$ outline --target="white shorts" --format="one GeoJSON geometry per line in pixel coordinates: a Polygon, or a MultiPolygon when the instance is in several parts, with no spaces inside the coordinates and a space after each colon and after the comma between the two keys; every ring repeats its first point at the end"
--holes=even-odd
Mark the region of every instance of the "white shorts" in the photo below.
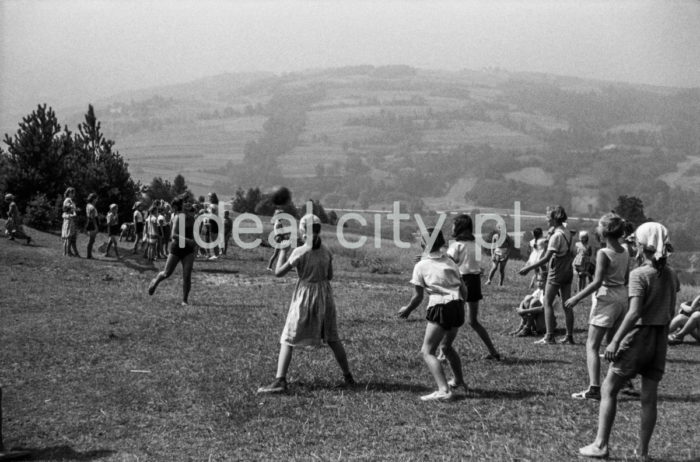
{"type": "Polygon", "coordinates": [[[589,319],[589,324],[600,327],[611,328],[617,325],[626,313],[628,308],[628,290],[626,286],[601,286],[596,292],[593,297],[589,319]]]}

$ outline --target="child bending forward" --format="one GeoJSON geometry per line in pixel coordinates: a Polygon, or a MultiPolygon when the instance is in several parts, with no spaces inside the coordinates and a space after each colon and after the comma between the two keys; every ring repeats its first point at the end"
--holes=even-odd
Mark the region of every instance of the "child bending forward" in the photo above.
{"type": "Polygon", "coordinates": [[[270,385],[259,388],[257,393],[281,393],[287,390],[287,372],[291,361],[293,348],[299,346],[320,346],[323,341],[329,345],[344,375],[345,385],[354,385],[355,383],[350,371],[346,353],[338,334],[336,320],[336,309],[330,283],[333,277],[332,264],[332,256],[326,246],[322,245],[320,236],[321,226],[320,220],[317,216],[308,214],[300,220],[299,231],[306,244],[295,249],[287,260],[288,247],[281,249],[275,272],[276,277],[281,277],[288,273],[292,268],[296,268],[299,278],[290,305],[285,325],[281,337],[276,378],[270,385]],[[307,227],[312,222],[312,235],[308,235],[307,227]]]}
{"type": "MultiPolygon", "coordinates": [[[[451,401],[454,397],[451,390],[460,387],[466,388],[463,377],[461,361],[457,352],[452,345],[460,328],[464,323],[464,301],[467,295],[467,290],[461,278],[459,270],[455,262],[440,250],[446,243],[440,230],[428,256],[417,263],[414,268],[411,283],[414,287],[414,294],[409,304],[401,308],[398,313],[398,317],[405,318],[421,304],[425,291],[429,294],[428,312],[426,316],[427,324],[421,352],[426,363],[438,386],[438,390],[420,398],[424,401],[451,401]],[[441,364],[435,354],[439,346],[449,363],[455,378],[448,383],[441,364]]],[[[427,245],[424,235],[421,239],[421,246],[425,249],[427,245]]],[[[429,235],[433,235],[434,229],[428,229],[429,235]]]]}

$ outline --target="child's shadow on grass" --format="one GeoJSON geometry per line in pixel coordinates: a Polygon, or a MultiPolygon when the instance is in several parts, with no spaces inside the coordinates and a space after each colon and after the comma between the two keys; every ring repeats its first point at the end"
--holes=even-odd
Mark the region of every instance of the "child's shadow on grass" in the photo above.
{"type": "Polygon", "coordinates": [[[468,388],[468,394],[465,398],[477,398],[500,399],[519,400],[535,396],[545,395],[544,392],[528,390],[524,389],[508,390],[481,389],[479,388],[468,388]]]}
{"type": "Polygon", "coordinates": [[[667,362],[671,363],[688,364],[700,364],[700,360],[684,359],[675,359],[669,358],[668,357],[667,362]]]}
{"type": "Polygon", "coordinates": [[[39,449],[23,448],[19,448],[15,450],[28,451],[30,454],[20,460],[43,460],[50,461],[54,460],[59,461],[65,460],[84,461],[88,461],[107,457],[112,455],[116,452],[112,450],[95,450],[82,452],[78,452],[66,445],[39,449]]]}
{"type": "Polygon", "coordinates": [[[338,386],[334,384],[326,382],[320,382],[306,383],[300,382],[296,384],[296,387],[307,391],[326,390],[332,390],[360,392],[372,391],[387,392],[405,391],[414,392],[422,392],[431,391],[432,389],[423,385],[413,383],[399,382],[377,382],[373,381],[369,382],[363,382],[361,381],[352,386],[338,386]]]}
{"type": "MultiPolygon", "coordinates": [[[[508,365],[524,365],[545,364],[550,363],[569,364],[573,363],[570,361],[559,359],[534,359],[526,358],[508,357],[504,357],[500,362],[501,364],[508,365]]],[[[498,364],[497,362],[493,364],[498,364]]]]}
{"type": "Polygon", "coordinates": [[[660,394],[658,397],[658,401],[678,402],[685,403],[700,403],[700,394],[680,395],[664,395],[660,394]]]}

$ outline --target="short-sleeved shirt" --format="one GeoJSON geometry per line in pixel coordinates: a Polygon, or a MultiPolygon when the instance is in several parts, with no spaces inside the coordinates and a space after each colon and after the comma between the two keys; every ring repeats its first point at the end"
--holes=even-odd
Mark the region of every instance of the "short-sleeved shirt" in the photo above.
{"type": "Polygon", "coordinates": [[[290,266],[296,268],[297,273],[300,281],[308,283],[317,283],[329,280],[329,273],[332,268],[332,255],[325,245],[322,244],[317,250],[305,245],[295,248],[292,252],[288,260],[290,266]]]}
{"type": "Polygon", "coordinates": [[[642,300],[641,316],[636,325],[668,325],[674,314],[674,304],[675,294],[681,288],[675,270],[665,266],[660,273],[653,266],[646,264],[630,272],[628,291],[630,297],[640,296],[642,300]]]}
{"type": "Polygon", "coordinates": [[[556,256],[562,256],[569,252],[570,244],[570,240],[567,240],[565,234],[568,232],[562,228],[557,228],[552,235],[548,241],[547,251],[553,251],[556,256]]]}
{"type": "Polygon", "coordinates": [[[451,301],[461,299],[460,290],[462,281],[459,270],[455,262],[448,256],[439,252],[435,252],[424,258],[415,265],[410,283],[416,286],[423,287],[429,296],[428,307],[439,304],[445,304],[451,301]]]}
{"type": "Polygon", "coordinates": [[[481,274],[481,268],[476,258],[476,245],[475,241],[458,240],[450,243],[449,247],[446,254],[457,264],[460,274],[481,274]]]}

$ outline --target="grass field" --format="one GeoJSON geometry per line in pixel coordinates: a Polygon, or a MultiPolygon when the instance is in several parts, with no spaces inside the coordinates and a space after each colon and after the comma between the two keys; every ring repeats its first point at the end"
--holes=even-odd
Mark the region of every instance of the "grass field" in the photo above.
{"type": "MultiPolygon", "coordinates": [[[[499,363],[481,360],[486,350],[467,326],[456,340],[470,392],[453,403],[427,404],[418,399],[435,386],[419,354],[425,324],[421,308],[406,321],[395,318],[396,310],[410,298],[411,259],[418,249],[375,251],[399,273],[378,274],[351,262],[376,255],[370,247],[345,255],[328,236],[327,243],[336,251],[334,288],[341,334],[359,387],[351,389],[334,389],[342,376],[328,348],[296,351],[290,368],[290,393],[282,396],[258,396],[255,390],[273,379],[281,332],[295,277],[273,278],[265,269],[270,249],[234,250],[233,255],[215,262],[196,261],[190,307],[180,307],[180,269],[150,298],[145,289],[157,270],[123,248],[124,261],[100,257],[94,261],[61,257],[59,237],[28,230],[37,244],[27,247],[0,238],[1,324],[0,377],[3,388],[4,446],[32,450],[32,460],[131,461],[328,460],[471,460],[552,461],[575,460],[577,449],[593,440],[597,420],[598,402],[578,402],[568,396],[586,385],[584,346],[588,304],[576,307],[576,346],[535,347],[530,340],[505,336],[517,323],[513,308],[527,291],[525,279],[514,275],[520,262],[509,263],[506,287],[486,286],[480,317],[505,359],[499,363]]],[[[657,461],[700,461],[700,349],[696,343],[670,348],[666,375],[660,385],[659,417],[651,449],[657,461]]],[[[622,398],[610,444],[614,460],[631,460],[639,425],[639,404],[636,399],[622,398]]],[[[84,255],[85,235],[77,243],[84,255]]]]}

